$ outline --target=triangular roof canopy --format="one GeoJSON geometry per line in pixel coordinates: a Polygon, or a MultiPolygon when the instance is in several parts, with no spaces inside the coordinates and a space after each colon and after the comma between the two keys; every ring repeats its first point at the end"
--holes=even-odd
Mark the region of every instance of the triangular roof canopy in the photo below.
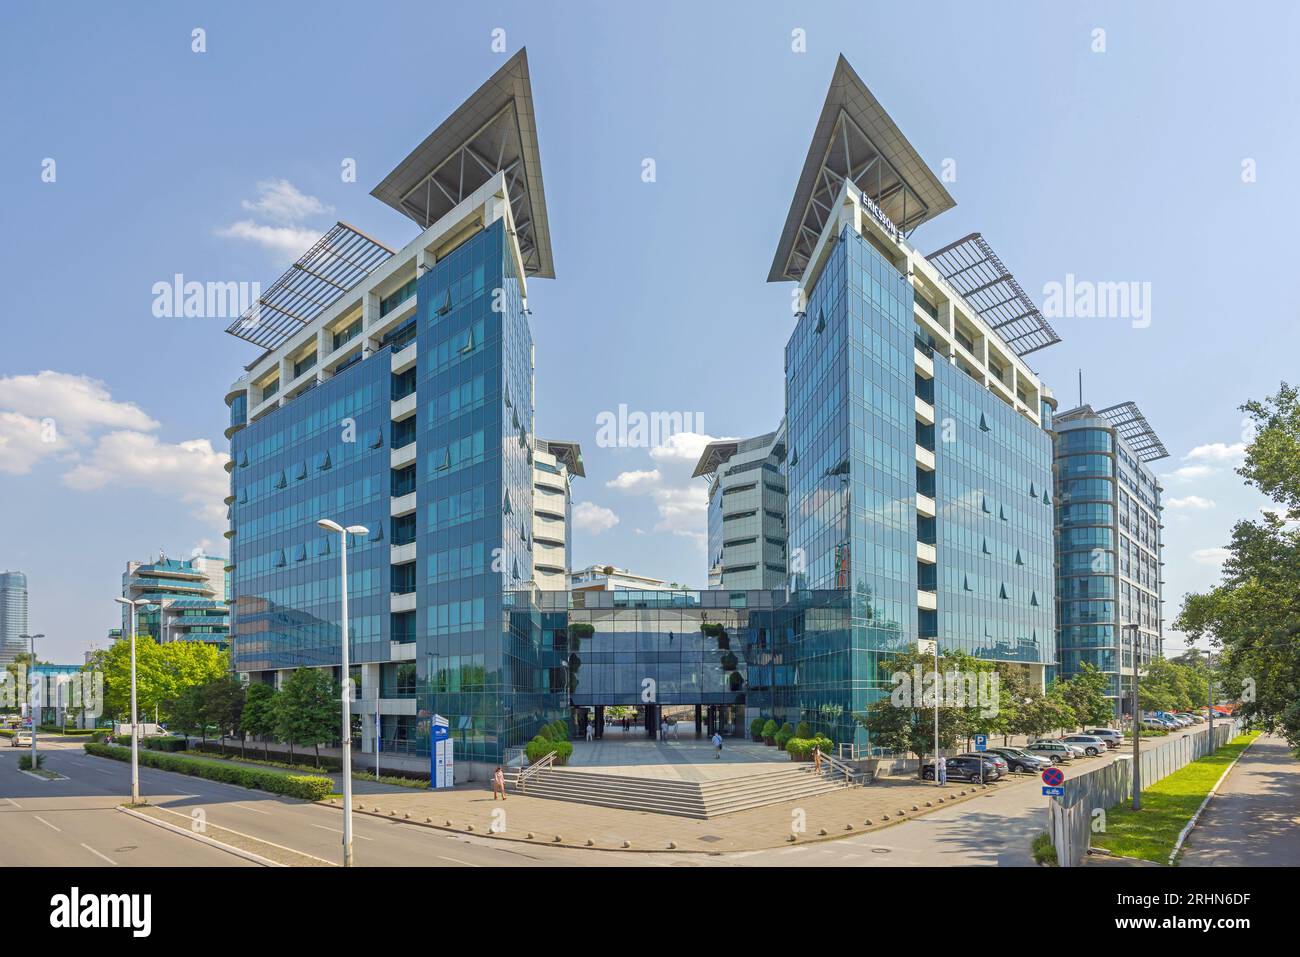
{"type": "Polygon", "coordinates": [[[769,275],[768,282],[800,279],[828,215],[847,177],[875,202],[904,234],[955,205],[954,200],[841,54],[795,191],[769,275]]]}
{"type": "Polygon", "coordinates": [[[522,48],[383,179],[371,194],[426,229],[499,171],[505,172],[520,249],[527,275],[554,279],[553,264],[526,50],[522,48]]]}

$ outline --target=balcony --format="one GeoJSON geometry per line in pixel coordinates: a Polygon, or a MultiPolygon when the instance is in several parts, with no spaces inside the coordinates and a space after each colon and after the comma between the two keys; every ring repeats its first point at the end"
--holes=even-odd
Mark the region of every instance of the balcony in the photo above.
{"type": "Polygon", "coordinates": [[[933,379],[934,375],[934,366],[932,357],[924,353],[918,348],[914,348],[914,363],[915,371],[927,379],[933,379]]]}
{"type": "Polygon", "coordinates": [[[917,395],[914,400],[914,406],[916,419],[924,425],[929,426],[933,426],[935,421],[935,411],[933,405],[923,399],[917,395]]]}
{"type": "Polygon", "coordinates": [[[417,455],[417,449],[415,441],[401,447],[393,449],[390,454],[390,466],[394,469],[400,469],[412,464],[415,462],[417,455]]]}
{"type": "Polygon", "coordinates": [[[919,445],[915,445],[915,459],[917,464],[926,471],[934,472],[935,468],[935,456],[933,452],[926,449],[919,445]]]}
{"type": "Polygon", "coordinates": [[[921,541],[917,541],[916,547],[917,558],[920,562],[931,565],[937,564],[936,550],[935,546],[921,541]]]}
{"type": "Polygon", "coordinates": [[[928,518],[934,518],[936,515],[936,505],[935,500],[931,497],[918,492],[916,496],[916,506],[919,515],[928,518]]]}
{"type": "Polygon", "coordinates": [[[917,605],[919,609],[932,611],[937,609],[937,594],[933,591],[922,590],[918,589],[917,596],[917,605]]]}
{"type": "Polygon", "coordinates": [[[417,604],[417,594],[413,591],[408,593],[395,593],[391,594],[390,607],[390,612],[395,613],[399,613],[416,610],[417,604]]]}
{"type": "Polygon", "coordinates": [[[400,399],[390,403],[390,417],[393,422],[400,422],[415,414],[417,407],[417,394],[413,392],[400,399]]]}
{"type": "Polygon", "coordinates": [[[418,355],[417,345],[416,341],[412,341],[400,349],[400,351],[394,350],[391,355],[391,371],[395,374],[400,374],[415,366],[418,355]]]}
{"type": "Polygon", "coordinates": [[[398,545],[392,545],[390,548],[390,561],[393,565],[413,562],[417,559],[416,546],[414,542],[398,545]]]}
{"type": "Polygon", "coordinates": [[[417,492],[411,492],[407,494],[397,497],[391,499],[390,510],[391,517],[398,517],[413,513],[417,507],[417,492]]]}

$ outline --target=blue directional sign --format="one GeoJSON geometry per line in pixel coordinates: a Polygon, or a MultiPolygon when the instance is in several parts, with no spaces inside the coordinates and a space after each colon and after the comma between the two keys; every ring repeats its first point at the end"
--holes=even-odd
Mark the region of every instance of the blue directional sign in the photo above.
{"type": "Polygon", "coordinates": [[[976,734],[974,737],[974,743],[975,751],[979,752],[983,752],[987,750],[988,737],[987,734],[976,734]]]}
{"type": "Polygon", "coordinates": [[[1064,787],[1058,786],[1042,786],[1042,793],[1044,796],[1063,797],[1065,793],[1064,787]]]}
{"type": "Polygon", "coordinates": [[[449,730],[446,726],[438,725],[434,725],[432,729],[432,737],[435,742],[449,739],[449,730]]]}
{"type": "MultiPolygon", "coordinates": [[[[1064,784],[1064,774],[1062,770],[1053,766],[1043,770],[1041,777],[1044,784],[1052,788],[1058,788],[1064,784]]],[[[1047,793],[1045,789],[1044,793],[1047,793]]]]}

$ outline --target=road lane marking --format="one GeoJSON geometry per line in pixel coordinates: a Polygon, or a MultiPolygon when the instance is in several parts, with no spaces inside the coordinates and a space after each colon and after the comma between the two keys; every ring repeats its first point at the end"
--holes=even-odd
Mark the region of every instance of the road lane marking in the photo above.
{"type": "MultiPolygon", "coordinates": [[[[342,836],[343,830],[313,823],[311,826],[338,834],[342,836]]],[[[355,839],[368,841],[373,840],[372,838],[362,835],[357,834],[354,829],[353,835],[355,839]]]]}
{"type": "Polygon", "coordinates": [[[438,855],[439,859],[448,861],[468,867],[482,867],[480,865],[449,857],[438,855]]]}
{"type": "MultiPolygon", "coordinates": [[[[329,866],[339,866],[336,862],[327,860],[298,849],[273,842],[260,837],[240,832],[229,827],[209,822],[208,827],[212,829],[223,831],[272,847],[318,861],[329,866]]],[[[192,820],[189,816],[162,806],[156,806],[156,810],[182,818],[188,822],[192,820]]]]}
{"type": "Polygon", "coordinates": [[[12,799],[7,797],[4,799],[9,802],[13,806],[16,808],[22,809],[22,806],[12,799]]]}
{"type": "Polygon", "coordinates": [[[231,807],[265,815],[271,815],[272,812],[246,805],[241,803],[231,802],[231,807]]]}
{"type": "Polygon", "coordinates": [[[43,818],[37,815],[33,815],[34,818],[57,832],[61,832],[61,829],[51,823],[43,818]]]}
{"type": "Polygon", "coordinates": [[[111,865],[117,866],[118,862],[117,862],[85,843],[79,845],[94,854],[111,865]]]}

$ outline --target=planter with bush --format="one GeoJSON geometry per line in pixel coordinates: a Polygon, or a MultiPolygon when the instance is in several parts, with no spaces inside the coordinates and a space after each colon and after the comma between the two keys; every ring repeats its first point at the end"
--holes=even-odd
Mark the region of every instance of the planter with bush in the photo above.
{"type": "Polygon", "coordinates": [[[800,721],[796,727],[795,732],[795,737],[807,739],[814,736],[810,724],[806,721],[800,721]]]}
{"type": "Polygon", "coordinates": [[[761,742],[763,739],[763,732],[765,720],[760,717],[752,720],[749,727],[751,737],[754,742],[761,742]]]}
{"type": "Polygon", "coordinates": [[[767,746],[775,746],[775,738],[780,728],[773,719],[769,719],[763,724],[762,735],[762,739],[767,746]]]}
{"type": "Polygon", "coordinates": [[[785,749],[794,761],[812,761],[814,750],[820,750],[825,756],[833,753],[833,742],[825,736],[818,735],[810,738],[792,737],[787,741],[785,749]]]}
{"type": "Polygon", "coordinates": [[[566,765],[573,752],[573,744],[566,740],[555,740],[538,735],[525,745],[525,753],[531,765],[543,759],[548,753],[554,751],[556,755],[554,763],[558,765],[566,765]]]}

